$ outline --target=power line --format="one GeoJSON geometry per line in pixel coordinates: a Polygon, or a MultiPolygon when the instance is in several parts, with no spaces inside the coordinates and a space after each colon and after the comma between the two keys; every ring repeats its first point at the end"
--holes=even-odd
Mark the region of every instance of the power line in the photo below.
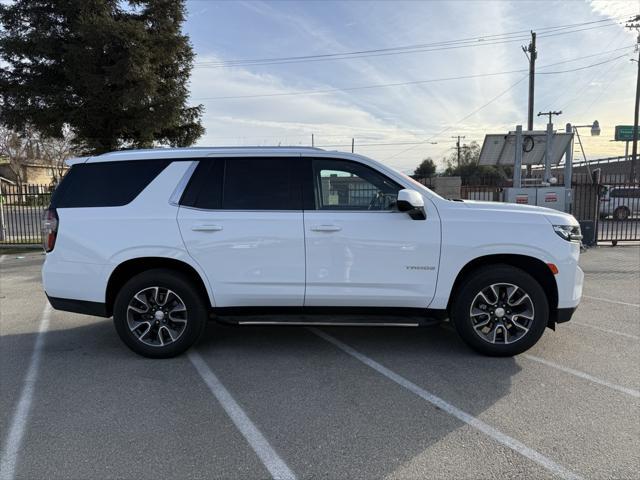
{"type": "Polygon", "coordinates": [[[619,56],[605,60],[604,61],[589,65],[572,69],[548,72],[538,72],[539,75],[548,75],[566,73],[573,72],[595,67],[601,65],[612,62],[628,55],[624,54],[619,56]]]}
{"type": "MultiPolygon", "coordinates": [[[[529,31],[519,31],[505,34],[497,34],[463,38],[463,39],[378,49],[362,50],[350,52],[335,53],[289,57],[278,57],[253,59],[199,62],[194,63],[195,68],[215,68],[245,66],[253,66],[309,62],[332,60],[341,60],[423,52],[446,50],[485,45],[494,45],[506,43],[520,42],[529,36],[522,36],[529,31]]],[[[608,27],[621,24],[613,19],[602,20],[540,29],[539,38],[543,38],[580,32],[593,29],[608,27]]]]}
{"type": "MultiPolygon", "coordinates": [[[[230,96],[206,97],[194,98],[193,101],[210,101],[276,97],[324,94],[359,90],[404,86],[416,85],[448,81],[469,79],[496,76],[525,72],[529,69],[519,69],[507,71],[477,74],[458,76],[403,82],[398,82],[382,84],[375,84],[359,86],[316,90],[310,90],[291,92],[282,92],[266,94],[257,94],[230,96]]],[[[574,62],[578,60],[622,50],[627,50],[633,47],[632,45],[621,48],[599,53],[555,63],[539,67],[541,69],[566,63],[574,62]]],[[[615,57],[615,58],[594,64],[568,70],[551,72],[537,72],[540,74],[556,74],[572,72],[586,69],[601,65],[608,62],[616,60],[621,57],[615,57]]]]}
{"type": "MultiPolygon", "coordinates": [[[[528,78],[528,74],[522,77],[517,81],[506,89],[481,106],[471,112],[455,123],[455,124],[445,128],[436,134],[426,139],[418,145],[424,144],[438,137],[444,133],[447,132],[466,120],[482,110],[497,100],[510,91],[527,78],[528,78]]],[[[387,160],[394,158],[406,152],[415,148],[415,146],[411,146],[384,159],[387,160]]]]}

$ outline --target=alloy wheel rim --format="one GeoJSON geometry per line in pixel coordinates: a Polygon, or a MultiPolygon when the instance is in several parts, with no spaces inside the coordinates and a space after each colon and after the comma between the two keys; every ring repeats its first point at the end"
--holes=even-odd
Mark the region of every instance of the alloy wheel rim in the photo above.
{"type": "Polygon", "coordinates": [[[478,292],[471,303],[470,312],[470,319],[475,333],[483,340],[492,344],[510,344],[518,341],[528,333],[532,326],[535,316],[535,311],[532,299],[526,291],[519,286],[509,283],[498,283],[487,286],[478,292]]]}
{"type": "Polygon", "coordinates": [[[152,286],[144,289],[135,294],[130,301],[127,308],[127,321],[128,327],[137,340],[146,345],[153,347],[164,347],[177,341],[183,334],[186,328],[188,319],[186,306],[182,299],[174,292],[166,287],[152,286]]]}

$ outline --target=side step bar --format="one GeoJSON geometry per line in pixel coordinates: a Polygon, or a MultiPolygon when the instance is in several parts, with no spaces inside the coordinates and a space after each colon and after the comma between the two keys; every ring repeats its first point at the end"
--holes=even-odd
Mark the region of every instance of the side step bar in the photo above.
{"type": "Polygon", "coordinates": [[[312,321],[271,321],[273,320],[259,321],[252,320],[250,321],[240,321],[236,323],[239,325],[274,325],[297,326],[341,326],[352,327],[356,326],[371,327],[416,327],[420,326],[420,323],[397,323],[393,322],[389,323],[377,322],[330,322],[322,321],[324,322],[312,321]]]}

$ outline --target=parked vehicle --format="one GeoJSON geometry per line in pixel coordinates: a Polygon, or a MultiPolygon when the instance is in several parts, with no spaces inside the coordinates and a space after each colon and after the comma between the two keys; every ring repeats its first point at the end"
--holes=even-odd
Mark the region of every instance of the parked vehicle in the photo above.
{"type": "Polygon", "coordinates": [[[604,219],[610,216],[619,221],[627,220],[633,216],[640,215],[640,186],[618,186],[614,187],[607,185],[603,185],[600,194],[600,218],[604,219]]]}
{"type": "Polygon", "coordinates": [[[535,344],[547,328],[569,320],[581,297],[583,274],[578,265],[581,237],[578,222],[570,215],[540,207],[504,203],[446,200],[402,173],[363,156],[311,148],[191,148],[115,152],[76,161],[52,197],[45,221],[43,284],[51,305],[56,309],[114,318],[115,328],[126,346],[147,357],[171,357],[185,351],[201,337],[208,319],[237,324],[321,324],[422,326],[449,319],[465,342],[483,354],[501,356],[519,354],[535,344]]]}

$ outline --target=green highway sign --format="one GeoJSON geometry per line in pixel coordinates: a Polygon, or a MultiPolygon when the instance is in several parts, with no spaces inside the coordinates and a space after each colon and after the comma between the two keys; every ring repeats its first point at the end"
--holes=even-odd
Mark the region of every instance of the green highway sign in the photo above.
{"type": "Polygon", "coordinates": [[[634,129],[632,125],[617,125],[615,128],[615,141],[633,141],[633,131],[634,129]]]}

